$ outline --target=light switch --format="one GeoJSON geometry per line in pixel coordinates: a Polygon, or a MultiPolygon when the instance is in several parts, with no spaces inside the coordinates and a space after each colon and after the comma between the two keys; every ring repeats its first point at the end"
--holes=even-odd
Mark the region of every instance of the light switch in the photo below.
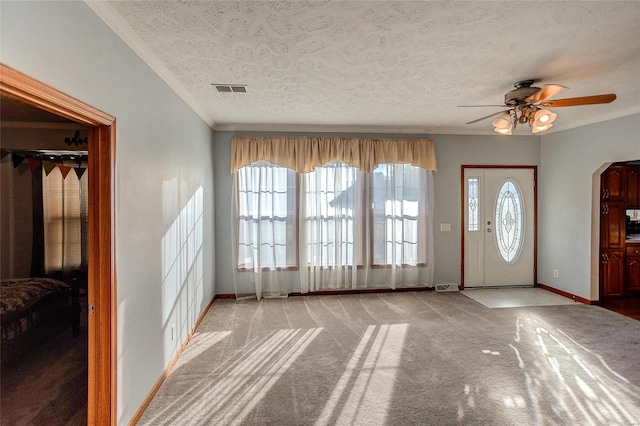
{"type": "Polygon", "coordinates": [[[441,223],[440,228],[441,232],[450,232],[451,230],[451,224],[449,223],[441,223]]]}

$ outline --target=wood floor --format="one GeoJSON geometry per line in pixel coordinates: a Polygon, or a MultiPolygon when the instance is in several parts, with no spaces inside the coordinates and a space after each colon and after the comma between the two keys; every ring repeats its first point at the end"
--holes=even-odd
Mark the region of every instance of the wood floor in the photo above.
{"type": "Polygon", "coordinates": [[[25,352],[20,359],[9,364],[1,366],[0,398],[1,418],[0,422],[3,426],[16,425],[45,425],[49,426],[68,425],[87,425],[87,344],[86,297],[84,299],[80,333],[79,337],[73,337],[70,329],[61,332],[47,341],[40,347],[25,352]]]}
{"type": "Polygon", "coordinates": [[[621,314],[635,319],[640,321],[640,297],[633,298],[621,299],[615,300],[615,299],[602,302],[601,305],[603,308],[608,309],[621,314]]]}

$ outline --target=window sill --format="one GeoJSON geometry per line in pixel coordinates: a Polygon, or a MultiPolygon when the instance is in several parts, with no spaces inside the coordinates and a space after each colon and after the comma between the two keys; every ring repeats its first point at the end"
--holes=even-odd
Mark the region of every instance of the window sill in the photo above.
{"type": "Polygon", "coordinates": [[[383,269],[397,267],[401,268],[422,267],[426,267],[429,265],[426,263],[419,263],[415,264],[403,264],[399,265],[385,264],[375,264],[371,265],[372,270],[373,269],[383,269]]]}

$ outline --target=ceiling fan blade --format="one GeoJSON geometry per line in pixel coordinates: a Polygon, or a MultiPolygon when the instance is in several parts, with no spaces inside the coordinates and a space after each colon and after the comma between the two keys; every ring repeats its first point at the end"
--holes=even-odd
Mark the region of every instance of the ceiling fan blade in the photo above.
{"type": "Polygon", "coordinates": [[[567,87],[561,85],[555,84],[546,84],[542,86],[541,90],[530,96],[525,99],[526,102],[532,102],[530,103],[546,100],[546,99],[555,95],[567,87]]]}
{"type": "Polygon", "coordinates": [[[465,124],[471,124],[487,119],[501,114],[510,110],[503,110],[480,118],[467,123],[465,124]]]}
{"type": "Polygon", "coordinates": [[[558,107],[579,106],[583,105],[600,104],[610,103],[616,99],[616,94],[604,94],[602,95],[598,95],[581,97],[560,99],[556,100],[543,101],[540,106],[552,108],[558,107]]]}
{"type": "Polygon", "coordinates": [[[459,105],[456,107],[503,107],[505,108],[509,106],[507,105],[502,104],[500,105],[459,105]]]}

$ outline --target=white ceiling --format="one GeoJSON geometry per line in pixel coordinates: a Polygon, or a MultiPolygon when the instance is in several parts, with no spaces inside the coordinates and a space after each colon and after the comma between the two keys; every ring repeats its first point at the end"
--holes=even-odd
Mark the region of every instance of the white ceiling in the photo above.
{"type": "MultiPolygon", "coordinates": [[[[258,1],[134,1],[88,2],[89,6],[128,43],[214,128],[230,130],[299,130],[492,134],[491,119],[467,126],[467,122],[497,111],[501,108],[460,108],[456,105],[503,104],[505,94],[517,80],[536,79],[540,84],[553,83],[569,87],[552,99],[614,93],[619,97],[612,104],[556,108],[557,118],[552,132],[640,112],[640,1],[561,2],[527,1],[490,2],[470,1],[258,1]],[[213,83],[246,84],[247,93],[218,93],[213,83]]],[[[514,133],[529,134],[527,126],[514,133]]]]}

